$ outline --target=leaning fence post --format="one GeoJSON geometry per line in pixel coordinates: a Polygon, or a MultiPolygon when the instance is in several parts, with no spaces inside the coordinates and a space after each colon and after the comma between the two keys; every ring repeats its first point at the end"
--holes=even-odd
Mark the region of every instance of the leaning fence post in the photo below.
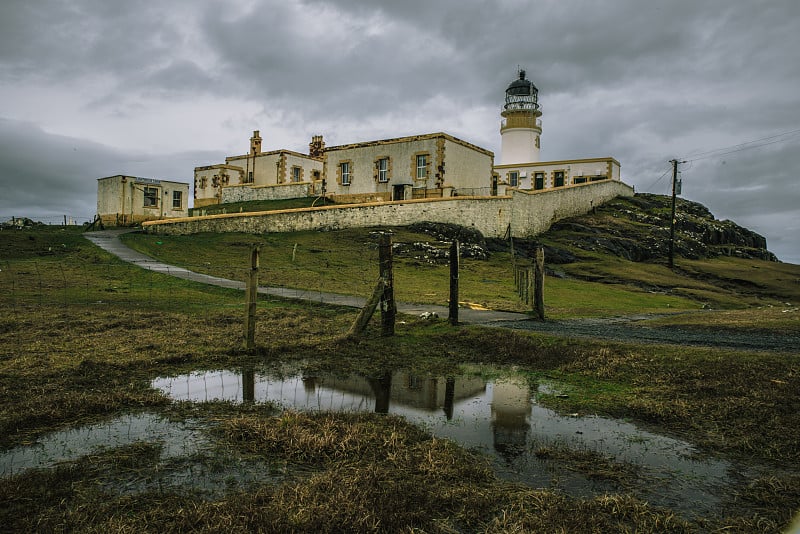
{"type": "Polygon", "coordinates": [[[379,251],[380,277],[384,282],[383,294],[380,305],[381,311],[382,336],[390,336],[394,335],[395,329],[396,307],[393,292],[393,269],[392,244],[391,235],[387,233],[383,233],[380,238],[379,251]]]}
{"type": "Polygon", "coordinates": [[[458,240],[452,242],[450,249],[450,289],[449,312],[449,320],[451,325],[457,325],[459,320],[458,316],[459,286],[459,260],[460,248],[458,240]]]}
{"type": "Polygon", "coordinates": [[[253,349],[255,345],[255,332],[257,299],[259,260],[260,245],[253,245],[251,248],[251,266],[247,282],[246,293],[247,306],[246,306],[245,329],[245,349],[253,349]]]}
{"type": "Polygon", "coordinates": [[[534,309],[540,321],[545,321],[545,315],[543,297],[544,267],[544,251],[543,247],[536,248],[535,261],[534,305],[534,309]]]}
{"type": "Polygon", "coordinates": [[[370,298],[366,302],[365,306],[361,310],[345,336],[347,338],[352,339],[361,334],[365,329],[376,308],[380,301],[384,291],[384,281],[379,279],[370,298]]]}

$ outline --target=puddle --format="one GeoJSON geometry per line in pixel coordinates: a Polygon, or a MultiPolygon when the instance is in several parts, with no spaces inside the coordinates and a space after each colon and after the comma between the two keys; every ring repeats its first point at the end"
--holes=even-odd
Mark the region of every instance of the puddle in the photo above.
{"type": "Polygon", "coordinates": [[[626,422],[596,416],[578,417],[563,416],[537,404],[537,395],[554,392],[556,386],[531,387],[523,378],[511,377],[486,381],[479,377],[430,378],[397,371],[375,379],[360,376],[302,375],[278,378],[259,372],[209,371],[156,379],[151,384],[175,400],[201,402],[222,400],[233,402],[273,402],[290,409],[340,412],[369,411],[397,414],[426,429],[436,436],[453,440],[463,446],[480,450],[490,456],[500,476],[537,487],[558,488],[578,497],[615,490],[611,482],[590,480],[552,461],[539,459],[535,453],[542,446],[566,448],[597,453],[614,461],[639,466],[636,488],[625,488],[655,506],[665,506],[694,515],[712,512],[717,507],[730,484],[732,467],[729,462],[701,457],[691,443],[652,433],[626,422]]]}
{"type": "Polygon", "coordinates": [[[31,468],[42,468],[51,467],[60,462],[73,461],[84,455],[96,452],[102,449],[110,449],[137,443],[160,443],[162,447],[161,458],[166,459],[194,454],[201,445],[208,443],[191,422],[179,423],[172,422],[150,413],[121,416],[109,422],[81,427],[51,434],[40,439],[33,445],[17,447],[0,455],[0,476],[9,476],[31,468]]]}
{"type": "Polygon", "coordinates": [[[262,462],[245,461],[219,454],[203,432],[204,424],[193,421],[173,422],[152,413],[141,413],[117,418],[111,421],[58,432],[40,438],[35,444],[17,447],[0,454],[0,477],[12,476],[33,468],[49,468],[61,463],[77,460],[83,456],[139,443],[159,444],[160,456],[153,466],[145,466],[131,473],[128,479],[111,478],[99,481],[106,487],[121,493],[136,493],[147,490],[179,487],[213,494],[235,485],[239,486],[279,478],[262,462]],[[207,462],[198,461],[204,458],[211,460],[207,462]]]}

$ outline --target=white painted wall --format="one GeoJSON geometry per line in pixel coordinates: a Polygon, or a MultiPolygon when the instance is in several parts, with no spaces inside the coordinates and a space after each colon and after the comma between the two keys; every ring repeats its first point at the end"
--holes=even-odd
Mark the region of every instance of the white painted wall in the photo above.
{"type": "Polygon", "coordinates": [[[534,162],[539,162],[540,150],[536,145],[536,137],[540,134],[536,131],[529,128],[509,128],[501,132],[501,153],[500,164],[516,164],[534,162]]]}
{"type": "Polygon", "coordinates": [[[98,179],[97,213],[105,224],[132,224],[144,221],[168,218],[184,217],[188,216],[189,200],[189,184],[180,182],[161,180],[155,180],[119,175],[98,179]],[[152,206],[144,206],[144,188],[152,188],[156,190],[156,203],[152,206]],[[180,206],[173,208],[173,194],[177,190],[180,194],[180,206]]]}

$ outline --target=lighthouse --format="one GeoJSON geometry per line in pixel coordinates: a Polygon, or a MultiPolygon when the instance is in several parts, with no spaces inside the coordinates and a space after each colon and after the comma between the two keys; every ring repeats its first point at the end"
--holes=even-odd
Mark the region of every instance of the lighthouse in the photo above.
{"type": "Polygon", "coordinates": [[[525,70],[519,70],[517,79],[512,82],[506,90],[505,102],[501,116],[501,165],[510,164],[532,163],[539,161],[541,126],[540,118],[542,114],[538,102],[538,90],[534,84],[526,78],[525,70]]]}

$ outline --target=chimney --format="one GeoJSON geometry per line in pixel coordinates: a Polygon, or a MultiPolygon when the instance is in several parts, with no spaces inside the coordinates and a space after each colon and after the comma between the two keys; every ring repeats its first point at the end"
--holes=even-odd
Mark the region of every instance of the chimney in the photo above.
{"type": "Polygon", "coordinates": [[[255,155],[261,152],[262,139],[259,134],[259,130],[253,131],[253,135],[250,140],[250,155],[255,155]]]}
{"type": "Polygon", "coordinates": [[[322,135],[314,135],[310,144],[309,145],[309,156],[316,158],[322,158],[325,146],[322,135]]]}

